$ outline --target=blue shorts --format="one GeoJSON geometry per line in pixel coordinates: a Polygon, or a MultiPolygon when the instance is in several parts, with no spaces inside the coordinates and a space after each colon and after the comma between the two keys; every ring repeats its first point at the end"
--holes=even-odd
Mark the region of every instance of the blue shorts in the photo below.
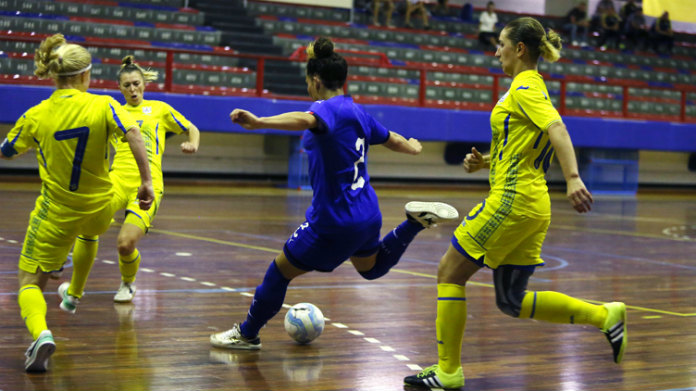
{"type": "Polygon", "coordinates": [[[352,256],[365,257],[373,254],[378,251],[380,243],[381,215],[376,219],[357,228],[351,228],[342,233],[321,234],[312,229],[309,222],[302,223],[284,245],[284,253],[292,265],[302,270],[313,271],[330,272],[352,256]]]}

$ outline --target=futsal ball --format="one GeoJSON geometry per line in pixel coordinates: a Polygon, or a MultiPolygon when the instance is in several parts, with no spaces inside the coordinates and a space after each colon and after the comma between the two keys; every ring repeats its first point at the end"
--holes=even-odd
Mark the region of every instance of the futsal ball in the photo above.
{"type": "Polygon", "coordinates": [[[305,344],[309,343],[321,335],[325,324],[324,317],[320,309],[314,305],[309,303],[300,303],[291,307],[288,311],[285,317],[284,326],[290,337],[300,344],[305,344]]]}

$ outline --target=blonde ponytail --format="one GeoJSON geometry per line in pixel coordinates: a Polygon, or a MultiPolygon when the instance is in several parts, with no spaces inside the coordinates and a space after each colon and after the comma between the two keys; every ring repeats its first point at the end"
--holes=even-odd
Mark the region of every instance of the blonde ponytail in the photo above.
{"type": "Polygon", "coordinates": [[[121,75],[124,73],[128,73],[136,71],[142,75],[144,81],[147,82],[156,81],[158,74],[158,72],[149,69],[145,70],[136,63],[133,55],[128,55],[122,59],[122,63],[121,68],[117,76],[120,82],[121,75]]]}
{"type": "Polygon", "coordinates": [[[539,49],[542,58],[546,61],[551,63],[559,60],[561,56],[560,50],[562,47],[562,40],[560,35],[553,30],[549,29],[546,34],[546,35],[542,37],[539,49]]]}
{"type": "Polygon", "coordinates": [[[42,41],[38,49],[36,50],[34,59],[35,67],[34,74],[40,78],[54,78],[74,76],[84,72],[91,68],[91,56],[85,48],[79,45],[73,44],[68,44],[62,34],[58,33],[51,36],[42,41]]]}

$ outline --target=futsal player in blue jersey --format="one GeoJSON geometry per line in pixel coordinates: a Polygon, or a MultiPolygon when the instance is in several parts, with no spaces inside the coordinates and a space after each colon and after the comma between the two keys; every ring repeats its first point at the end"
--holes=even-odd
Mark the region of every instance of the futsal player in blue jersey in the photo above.
{"type": "Polygon", "coordinates": [[[281,309],[288,285],[292,279],[310,271],[331,272],[348,258],[363,277],[370,280],[383,276],[397,263],[409,244],[420,231],[442,221],[457,219],[458,214],[455,208],[447,204],[436,202],[410,202],[405,206],[407,219],[379,241],[382,218],[376,194],[371,186],[366,166],[369,145],[381,144],[393,151],[415,155],[421,153],[422,145],[414,138],[406,139],[398,133],[387,130],[341,90],[347,77],[347,62],[333,50],[333,44],[328,38],[319,38],[307,47],[308,57],[306,79],[309,95],[316,100],[306,112],[290,112],[270,117],[260,118],[245,110],[236,109],[230,114],[232,121],[248,129],[271,128],[292,131],[304,131],[303,144],[309,158],[309,174],[313,192],[312,202],[306,213],[306,219],[288,239],[283,249],[269,266],[263,281],[257,288],[245,321],[229,330],[211,335],[210,340],[213,347],[256,350],[261,348],[259,330],[281,309]]]}

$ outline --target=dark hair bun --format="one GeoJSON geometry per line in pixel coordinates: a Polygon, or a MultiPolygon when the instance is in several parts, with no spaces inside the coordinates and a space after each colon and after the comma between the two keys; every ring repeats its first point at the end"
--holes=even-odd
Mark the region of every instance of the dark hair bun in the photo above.
{"type": "Polygon", "coordinates": [[[130,65],[134,63],[134,56],[132,55],[126,55],[122,60],[122,66],[125,66],[130,65]]]}
{"type": "Polygon", "coordinates": [[[315,41],[314,46],[314,53],[317,59],[330,57],[334,52],[334,46],[330,39],[324,37],[320,37],[315,41]]]}

